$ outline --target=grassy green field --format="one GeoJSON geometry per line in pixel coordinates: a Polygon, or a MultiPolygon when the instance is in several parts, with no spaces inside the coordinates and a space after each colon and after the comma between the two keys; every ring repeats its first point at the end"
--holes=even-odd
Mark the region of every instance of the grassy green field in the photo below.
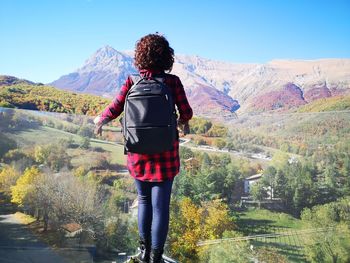
{"type": "Polygon", "coordinates": [[[125,165],[126,163],[126,155],[124,155],[124,147],[123,145],[107,141],[100,140],[96,139],[91,139],[91,146],[94,147],[99,147],[105,150],[106,151],[111,153],[111,159],[112,163],[120,164],[121,165],[125,165]]]}
{"type": "Polygon", "coordinates": [[[249,229],[242,229],[247,234],[254,234],[273,233],[278,231],[282,232],[288,230],[300,230],[304,228],[301,221],[288,214],[279,212],[273,212],[269,210],[263,209],[249,209],[246,211],[238,213],[239,218],[238,220],[240,225],[247,227],[249,229]]]}
{"type": "MultiPolygon", "coordinates": [[[[15,140],[20,148],[24,148],[31,147],[37,145],[46,145],[55,143],[59,143],[60,140],[66,140],[71,139],[74,143],[79,144],[83,138],[81,136],[60,130],[54,128],[41,126],[36,129],[31,129],[23,130],[6,135],[15,140]]],[[[91,139],[90,144],[90,148],[99,148],[110,155],[110,160],[112,164],[125,165],[126,159],[123,150],[124,150],[122,145],[106,141],[95,139],[91,139]]],[[[74,166],[78,166],[89,162],[97,157],[102,153],[89,150],[85,150],[80,148],[76,148],[74,149],[67,149],[67,153],[72,157],[71,161],[74,166]]]]}
{"type": "Polygon", "coordinates": [[[284,213],[274,212],[263,209],[250,209],[246,211],[238,213],[238,217],[237,224],[239,229],[248,236],[257,235],[268,234],[291,233],[287,236],[265,237],[257,237],[251,240],[251,245],[257,248],[262,247],[271,248],[275,250],[280,254],[285,256],[288,260],[288,262],[306,262],[303,250],[304,241],[303,236],[299,231],[305,229],[306,226],[302,223],[302,221],[284,213]]]}
{"type": "Polygon", "coordinates": [[[81,137],[77,135],[67,132],[53,128],[41,126],[36,129],[29,129],[17,131],[6,135],[8,136],[16,141],[18,145],[23,147],[28,146],[39,145],[43,145],[52,143],[56,143],[63,139],[68,139],[72,138],[74,142],[78,143],[81,139],[81,137]]]}

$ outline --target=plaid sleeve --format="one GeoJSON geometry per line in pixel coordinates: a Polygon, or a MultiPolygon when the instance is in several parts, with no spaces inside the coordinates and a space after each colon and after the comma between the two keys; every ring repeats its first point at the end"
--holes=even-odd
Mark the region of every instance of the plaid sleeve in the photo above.
{"type": "Polygon", "coordinates": [[[176,76],[175,83],[175,87],[176,85],[175,92],[175,103],[179,112],[180,116],[179,115],[179,120],[186,122],[192,118],[193,114],[192,108],[191,108],[187,99],[185,91],[180,79],[177,77],[176,76]]]}
{"type": "Polygon", "coordinates": [[[123,112],[126,96],[129,90],[132,85],[133,84],[131,79],[130,76],[129,76],[124,84],[121,88],[119,92],[109,105],[104,109],[101,115],[101,121],[104,122],[107,120],[111,120],[116,118],[123,112]]]}

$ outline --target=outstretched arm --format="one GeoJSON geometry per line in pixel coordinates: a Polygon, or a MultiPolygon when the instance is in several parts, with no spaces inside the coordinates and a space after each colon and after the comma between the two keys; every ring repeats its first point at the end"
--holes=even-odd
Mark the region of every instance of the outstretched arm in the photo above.
{"type": "Polygon", "coordinates": [[[180,115],[178,120],[178,124],[180,128],[184,134],[185,135],[189,133],[189,126],[188,121],[192,118],[193,114],[192,108],[190,106],[188,102],[187,97],[182,84],[179,78],[176,79],[175,101],[175,102],[180,115]]]}
{"type": "Polygon", "coordinates": [[[109,105],[103,110],[101,114],[94,119],[94,122],[96,126],[95,133],[101,135],[102,133],[102,126],[114,119],[118,117],[123,111],[126,96],[129,90],[133,83],[130,77],[128,77],[126,81],[122,87],[121,88],[119,92],[109,105]]]}
{"type": "Polygon", "coordinates": [[[180,116],[179,117],[179,121],[183,123],[186,122],[187,122],[192,118],[193,114],[193,112],[191,106],[190,106],[183,86],[179,78],[177,78],[176,81],[175,99],[175,103],[179,112],[180,116]]]}

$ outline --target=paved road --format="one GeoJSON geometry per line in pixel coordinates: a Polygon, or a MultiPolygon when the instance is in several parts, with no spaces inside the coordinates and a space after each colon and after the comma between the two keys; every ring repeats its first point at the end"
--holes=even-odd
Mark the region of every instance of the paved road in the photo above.
{"type": "Polygon", "coordinates": [[[68,262],[58,255],[46,245],[38,240],[25,225],[21,224],[14,216],[11,212],[14,212],[9,204],[0,203],[0,263],[12,263],[16,262],[27,263],[47,263],[45,262],[62,263],[68,262]]]}
{"type": "Polygon", "coordinates": [[[22,224],[15,218],[14,214],[15,210],[10,204],[3,202],[3,197],[0,192],[0,263],[60,263],[83,262],[92,262],[91,257],[86,255],[86,251],[65,251],[58,253],[42,242],[38,240],[34,234],[29,230],[27,226],[22,224]],[[66,257],[66,253],[70,253],[70,257],[66,257]],[[62,256],[64,253],[65,257],[62,256]]]}

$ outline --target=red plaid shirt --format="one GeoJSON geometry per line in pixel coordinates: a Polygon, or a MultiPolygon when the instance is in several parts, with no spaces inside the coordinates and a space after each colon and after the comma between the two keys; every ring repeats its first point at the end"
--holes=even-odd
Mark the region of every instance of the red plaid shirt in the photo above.
{"type": "MultiPolygon", "coordinates": [[[[168,151],[157,154],[147,154],[127,153],[127,167],[132,177],[142,181],[161,182],[167,180],[172,180],[179,172],[180,165],[179,154],[179,141],[175,139],[173,150],[168,151]]],[[[180,115],[179,118],[182,122],[186,122],[192,118],[193,113],[188,101],[182,84],[180,80],[177,76],[169,74],[165,74],[165,79],[164,83],[172,90],[173,96],[176,105],[180,115]]],[[[133,84],[132,80],[129,76],[125,83],[121,88],[119,93],[105,109],[102,113],[101,117],[101,122],[107,123],[106,122],[116,118],[122,113],[127,93],[133,84]]],[[[151,77],[163,72],[148,70],[141,70],[139,74],[143,77],[151,77]]]]}

